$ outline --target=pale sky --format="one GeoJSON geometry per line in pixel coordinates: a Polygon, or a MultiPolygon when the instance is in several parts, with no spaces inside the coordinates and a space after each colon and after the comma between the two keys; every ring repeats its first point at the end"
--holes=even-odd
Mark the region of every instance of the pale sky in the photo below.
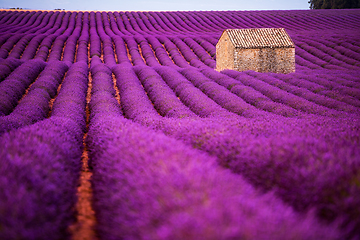
{"type": "Polygon", "coordinates": [[[196,11],[219,10],[282,10],[305,9],[309,9],[309,5],[308,0],[225,0],[177,0],[179,1],[155,0],[148,1],[142,0],[60,0],[0,0],[0,8],[15,8],[19,7],[24,9],[47,10],[61,9],[70,10],[79,10],[120,11],[196,11]]]}

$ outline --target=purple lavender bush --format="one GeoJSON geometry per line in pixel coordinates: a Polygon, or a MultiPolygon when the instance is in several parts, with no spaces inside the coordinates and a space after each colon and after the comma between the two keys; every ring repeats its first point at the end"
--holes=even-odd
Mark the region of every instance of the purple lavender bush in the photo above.
{"type": "Polygon", "coordinates": [[[0,195],[0,238],[5,240],[9,239],[70,239],[67,229],[74,221],[75,217],[74,207],[77,200],[76,192],[81,164],[80,160],[83,145],[81,131],[76,124],[65,118],[53,117],[30,126],[7,133],[0,138],[0,156],[1,161],[0,170],[0,184],[1,188],[0,195]]]}
{"type": "Polygon", "coordinates": [[[88,153],[92,176],[89,192],[93,191],[92,205],[96,216],[95,232],[99,239],[360,239],[360,217],[360,115],[360,11],[356,9],[329,10],[249,11],[99,12],[41,11],[0,11],[0,190],[0,239],[71,239],[68,229],[83,231],[71,226],[77,214],[74,210],[82,156],[88,153]],[[285,28],[295,44],[295,72],[288,74],[229,71],[216,72],[216,45],[225,28],[285,28]]]}

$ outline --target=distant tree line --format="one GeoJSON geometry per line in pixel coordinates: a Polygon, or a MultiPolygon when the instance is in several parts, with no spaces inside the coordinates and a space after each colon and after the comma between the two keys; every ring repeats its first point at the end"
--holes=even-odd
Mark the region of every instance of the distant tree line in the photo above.
{"type": "Polygon", "coordinates": [[[360,0],[311,0],[308,2],[310,5],[310,9],[343,9],[356,8],[360,8],[360,0]]]}

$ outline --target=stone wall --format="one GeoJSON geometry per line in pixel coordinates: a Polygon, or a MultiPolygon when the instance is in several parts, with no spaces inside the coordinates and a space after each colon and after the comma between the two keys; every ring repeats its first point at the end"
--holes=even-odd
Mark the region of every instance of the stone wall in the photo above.
{"type": "Polygon", "coordinates": [[[219,39],[219,41],[216,46],[216,69],[217,71],[221,71],[225,69],[234,69],[234,58],[235,50],[233,44],[232,44],[228,35],[222,35],[224,36],[219,39]]]}
{"type": "Polygon", "coordinates": [[[234,64],[234,68],[226,68],[241,71],[252,70],[258,72],[263,72],[286,73],[295,72],[295,48],[269,48],[249,49],[245,49],[236,48],[234,51],[234,59],[233,57],[234,64]]]}

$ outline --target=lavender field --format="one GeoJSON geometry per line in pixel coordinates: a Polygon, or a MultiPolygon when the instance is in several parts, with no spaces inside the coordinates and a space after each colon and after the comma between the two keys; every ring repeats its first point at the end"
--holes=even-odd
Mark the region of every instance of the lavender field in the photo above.
{"type": "Polygon", "coordinates": [[[0,239],[227,239],[360,239],[360,10],[222,11],[170,12],[102,12],[38,11],[10,11],[0,10],[0,239]],[[231,70],[216,71],[215,46],[223,31],[230,28],[285,28],[294,42],[296,55],[296,72],[288,74],[260,73],[251,71],[239,72],[231,70]]]}

